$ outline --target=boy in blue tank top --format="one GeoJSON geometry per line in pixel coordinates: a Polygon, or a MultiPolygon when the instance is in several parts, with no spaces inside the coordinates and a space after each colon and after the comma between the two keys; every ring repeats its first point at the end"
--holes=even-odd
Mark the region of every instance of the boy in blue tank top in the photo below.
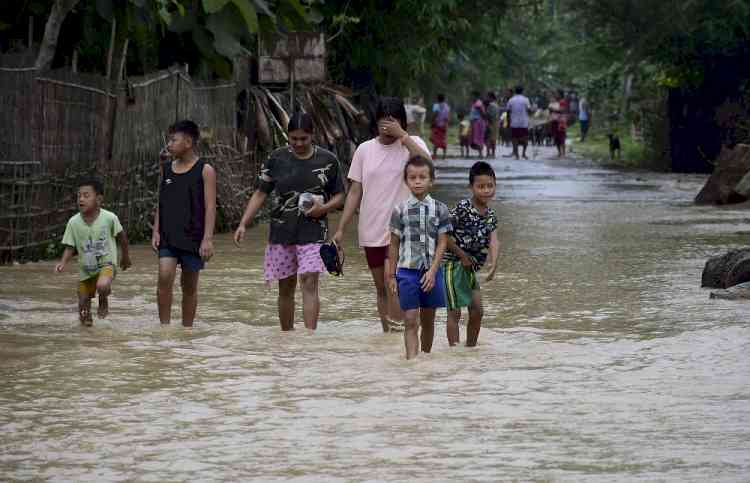
{"type": "Polygon", "coordinates": [[[181,265],[182,309],[182,324],[186,327],[192,326],[197,309],[197,293],[199,274],[204,265],[214,254],[213,237],[216,212],[216,174],[212,167],[199,158],[195,150],[200,135],[198,126],[190,120],[183,120],[172,125],[169,130],[169,142],[167,146],[171,159],[162,165],[159,198],[152,235],[152,247],[159,255],[157,298],[159,317],[162,324],[170,324],[174,282],[177,264],[181,265]]]}

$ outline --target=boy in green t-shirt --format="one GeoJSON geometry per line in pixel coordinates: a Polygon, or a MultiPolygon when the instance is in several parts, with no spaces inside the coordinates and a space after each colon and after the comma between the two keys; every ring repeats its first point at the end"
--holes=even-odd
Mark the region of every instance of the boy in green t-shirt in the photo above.
{"type": "Polygon", "coordinates": [[[98,318],[105,318],[108,314],[108,299],[118,260],[118,244],[122,253],[120,260],[120,266],[124,271],[131,266],[127,237],[116,215],[101,208],[103,197],[103,188],[100,180],[88,179],[79,183],[78,196],[79,213],[70,218],[67,224],[62,243],[66,246],[61,261],[54,267],[57,273],[63,272],[68,262],[77,252],[80,272],[78,293],[79,303],[79,317],[82,324],[89,326],[93,323],[91,315],[91,300],[95,294],[99,293],[98,318]]]}

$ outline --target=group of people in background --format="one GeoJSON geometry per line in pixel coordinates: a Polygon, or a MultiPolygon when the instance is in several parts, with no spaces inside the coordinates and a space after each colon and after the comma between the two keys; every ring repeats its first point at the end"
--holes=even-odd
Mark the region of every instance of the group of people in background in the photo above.
{"type": "MultiPolygon", "coordinates": [[[[527,149],[531,139],[530,132],[531,124],[541,127],[539,131],[544,135],[533,138],[539,143],[544,136],[556,146],[559,158],[566,156],[566,142],[568,126],[578,120],[581,129],[580,142],[585,141],[590,126],[591,114],[588,102],[573,92],[567,94],[561,90],[556,92],[549,100],[539,99],[534,102],[524,95],[523,86],[518,86],[514,89],[509,89],[502,98],[492,90],[483,97],[478,91],[472,93],[473,100],[468,110],[468,116],[463,112],[457,113],[458,129],[458,141],[461,157],[470,157],[474,151],[478,157],[495,158],[497,154],[497,144],[512,145],[512,152],[504,156],[527,159],[527,149]]],[[[440,149],[443,153],[443,158],[447,157],[447,137],[451,110],[443,94],[439,94],[432,110],[430,140],[433,146],[432,157],[436,160],[440,149]]]]}
{"type": "MultiPolygon", "coordinates": [[[[340,250],[347,226],[359,211],[358,239],[372,277],[383,332],[403,331],[407,359],[433,348],[435,309],[448,308],[447,337],[451,346],[458,343],[461,308],[468,308],[466,346],[476,346],[482,317],[479,271],[487,265],[486,281],[494,278],[499,251],[497,215],[490,205],[495,195],[495,173],[489,164],[480,160],[471,167],[467,177],[471,196],[460,201],[451,209],[429,195],[436,175],[431,153],[421,137],[407,133],[408,121],[403,100],[393,97],[380,98],[376,111],[377,136],[357,146],[348,172],[349,188],[345,193],[340,164],[335,154],[313,143],[314,119],[307,113],[294,113],[287,126],[288,145],[274,150],[263,164],[255,190],[232,237],[239,247],[260,207],[275,194],[262,274],[266,283],[278,283],[278,317],[282,331],[294,330],[296,286],[301,285],[304,327],[316,330],[320,310],[319,275],[328,268],[321,257],[321,248],[332,243],[340,250]],[[329,233],[328,213],[344,207],[334,234],[329,233]]],[[[182,289],[182,325],[192,327],[197,311],[199,273],[214,254],[213,239],[216,210],[216,170],[198,154],[199,130],[194,122],[187,120],[173,124],[159,183],[159,200],[154,216],[152,247],[158,257],[156,290],[160,323],[170,324],[173,288],[179,264],[182,289]]],[[[99,317],[108,316],[108,298],[118,267],[125,271],[131,264],[126,236],[116,215],[102,208],[104,188],[94,179],[78,184],[79,213],[71,218],[62,241],[66,249],[55,270],[60,273],[77,253],[80,271],[78,289],[80,323],[91,326],[91,299],[99,296],[99,317]]],[[[442,96],[433,108],[433,139],[444,141],[450,110],[442,96]]]]}

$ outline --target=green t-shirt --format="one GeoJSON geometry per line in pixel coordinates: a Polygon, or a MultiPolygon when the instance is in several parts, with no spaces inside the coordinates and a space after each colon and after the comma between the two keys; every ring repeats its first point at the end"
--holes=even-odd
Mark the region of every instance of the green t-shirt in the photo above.
{"type": "Polygon", "coordinates": [[[103,267],[110,265],[116,270],[118,254],[115,238],[123,229],[118,218],[115,214],[101,208],[99,215],[91,224],[87,224],[79,213],[75,215],[68,221],[62,242],[65,245],[75,248],[78,254],[78,259],[80,270],[80,280],[85,280],[97,275],[103,267]]]}

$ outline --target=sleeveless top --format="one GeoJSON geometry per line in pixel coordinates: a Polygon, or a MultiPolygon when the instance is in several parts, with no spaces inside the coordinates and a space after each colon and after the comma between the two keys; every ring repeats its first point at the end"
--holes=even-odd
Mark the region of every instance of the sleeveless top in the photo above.
{"type": "Polygon", "coordinates": [[[160,247],[172,247],[198,254],[204,234],[205,215],[204,183],[202,173],[205,162],[199,158],[190,170],[185,173],[173,173],[171,161],[163,164],[163,175],[160,187],[159,206],[159,219],[160,247]]]}

